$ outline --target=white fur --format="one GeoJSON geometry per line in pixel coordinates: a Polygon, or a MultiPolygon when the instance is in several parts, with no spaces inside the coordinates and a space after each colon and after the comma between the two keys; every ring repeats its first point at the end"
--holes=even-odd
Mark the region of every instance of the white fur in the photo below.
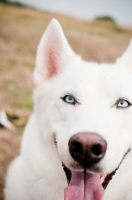
{"type": "MultiPolygon", "coordinates": [[[[74,162],[68,150],[68,142],[71,136],[80,132],[92,132],[97,133],[107,141],[108,148],[104,157],[97,165],[100,169],[100,173],[109,173],[115,170],[121,161],[124,154],[132,145],[132,106],[122,109],[118,109],[115,104],[119,98],[125,98],[132,102],[132,42],[122,57],[118,59],[116,63],[112,64],[101,64],[84,61],[72,51],[68,43],[58,22],[54,18],[47,29],[40,42],[37,53],[36,66],[34,73],[34,82],[36,86],[34,92],[34,101],[35,107],[34,112],[28,123],[23,136],[20,155],[14,161],[10,167],[7,175],[5,192],[6,200],[64,200],[64,189],[67,185],[66,178],[62,166],[62,162],[71,169],[71,162],[74,162]],[[72,94],[79,103],[75,106],[64,102],[61,98],[67,94],[72,94]],[[57,142],[57,148],[54,142],[55,137],[57,142]]],[[[104,200],[132,200],[132,153],[130,152],[125,158],[113,179],[109,184],[105,192],[104,200]]]]}

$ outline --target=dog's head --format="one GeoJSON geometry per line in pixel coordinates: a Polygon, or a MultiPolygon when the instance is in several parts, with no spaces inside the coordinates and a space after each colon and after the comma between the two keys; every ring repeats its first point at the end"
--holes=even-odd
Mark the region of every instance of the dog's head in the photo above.
{"type": "Polygon", "coordinates": [[[57,154],[64,166],[68,179],[70,183],[65,192],[66,199],[71,200],[76,199],[80,200],[84,199],[97,200],[101,200],[104,192],[102,184],[105,188],[112,175],[119,166],[130,149],[132,144],[132,122],[131,124],[132,113],[132,42],[122,57],[117,60],[114,64],[101,64],[83,61],[80,57],[73,52],[68,43],[58,22],[54,18],[48,27],[39,44],[37,53],[36,66],[34,73],[34,80],[36,87],[34,97],[35,105],[35,109],[37,116],[41,135],[43,140],[55,146],[57,154]]]}

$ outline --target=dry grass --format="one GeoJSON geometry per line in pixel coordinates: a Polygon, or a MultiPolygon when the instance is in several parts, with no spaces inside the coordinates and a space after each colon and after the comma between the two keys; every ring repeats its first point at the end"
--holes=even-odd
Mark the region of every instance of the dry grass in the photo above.
{"type": "MultiPolygon", "coordinates": [[[[120,56],[127,46],[132,35],[132,30],[120,29],[114,25],[100,22],[89,22],[76,20],[62,16],[45,13],[27,8],[20,8],[11,6],[7,6],[0,4],[0,103],[0,107],[13,109],[21,115],[30,115],[32,106],[32,96],[31,98],[32,90],[32,72],[35,65],[35,53],[39,40],[51,18],[55,17],[59,20],[72,47],[77,53],[81,54],[84,59],[101,62],[110,62],[114,61],[116,57],[120,56]]],[[[7,167],[12,159],[18,154],[21,135],[2,129],[0,129],[0,200],[3,200],[3,195],[2,191],[4,186],[4,180],[7,167]]]]}

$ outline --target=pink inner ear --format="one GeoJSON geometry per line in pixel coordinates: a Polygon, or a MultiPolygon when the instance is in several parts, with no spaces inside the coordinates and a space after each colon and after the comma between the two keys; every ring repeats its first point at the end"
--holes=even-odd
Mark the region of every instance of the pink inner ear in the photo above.
{"type": "Polygon", "coordinates": [[[57,68],[58,68],[57,64],[58,64],[57,60],[59,55],[58,56],[59,51],[58,53],[59,48],[59,44],[57,44],[56,40],[55,42],[55,37],[54,39],[50,40],[49,44],[47,48],[46,57],[47,57],[46,61],[48,73],[48,77],[51,77],[57,73],[57,68]]]}

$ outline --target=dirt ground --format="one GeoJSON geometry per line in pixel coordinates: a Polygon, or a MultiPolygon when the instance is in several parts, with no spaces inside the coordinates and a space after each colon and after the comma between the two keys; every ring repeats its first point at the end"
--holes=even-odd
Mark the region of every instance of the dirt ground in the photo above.
{"type": "MultiPolygon", "coordinates": [[[[113,62],[115,58],[121,55],[126,48],[132,36],[132,30],[118,27],[110,22],[90,22],[82,21],[62,16],[42,12],[27,8],[23,8],[0,4],[0,108],[13,110],[21,116],[30,116],[33,108],[32,97],[32,90],[33,86],[32,79],[32,74],[35,64],[35,54],[38,43],[49,21],[54,17],[58,19],[62,25],[62,26],[70,44],[74,50],[84,58],[92,61],[103,62],[113,62]]],[[[5,180],[5,176],[8,166],[11,161],[19,152],[22,134],[15,133],[1,128],[0,131],[0,200],[4,200],[3,191],[5,180]]]]}

